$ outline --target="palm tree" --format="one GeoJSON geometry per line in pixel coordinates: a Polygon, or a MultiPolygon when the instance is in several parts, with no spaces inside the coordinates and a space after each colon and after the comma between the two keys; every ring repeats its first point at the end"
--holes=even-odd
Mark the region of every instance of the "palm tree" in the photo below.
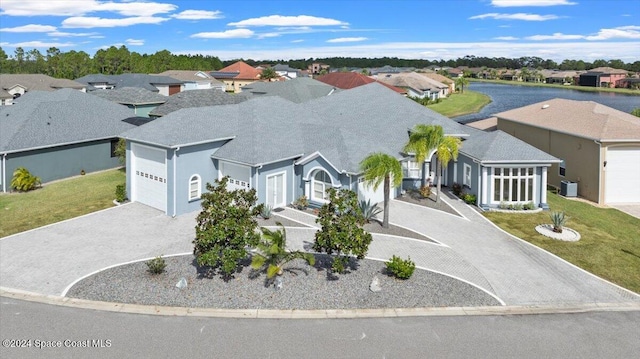
{"type": "Polygon", "coordinates": [[[437,158],[437,177],[438,175],[437,185],[436,202],[439,202],[439,196],[441,189],[441,175],[442,169],[447,167],[448,163],[452,160],[456,160],[458,156],[459,149],[461,146],[461,140],[456,137],[446,136],[442,136],[437,144],[435,153],[437,158]]]}
{"type": "Polygon", "coordinates": [[[263,80],[267,80],[269,81],[278,77],[278,75],[276,71],[272,68],[271,67],[267,67],[262,70],[260,77],[263,80]]]}
{"type": "Polygon", "coordinates": [[[455,80],[455,84],[457,89],[460,89],[460,93],[463,93],[464,91],[464,87],[469,85],[469,81],[467,78],[463,77],[460,77],[455,80]]]}
{"type": "Polygon", "coordinates": [[[416,161],[421,164],[422,170],[421,187],[425,187],[427,185],[426,180],[426,164],[425,162],[433,149],[435,149],[441,138],[444,136],[442,127],[437,125],[417,124],[411,131],[409,135],[409,140],[403,150],[406,153],[414,154],[416,161]]]}
{"type": "Polygon", "coordinates": [[[402,167],[400,163],[397,159],[390,155],[378,152],[370,154],[360,163],[360,167],[363,172],[365,184],[369,186],[373,186],[374,192],[383,181],[384,183],[384,204],[383,225],[384,229],[389,227],[389,195],[391,183],[396,187],[402,184],[402,167]]]}
{"type": "Polygon", "coordinates": [[[267,279],[272,279],[274,276],[283,274],[285,264],[293,260],[298,258],[306,260],[309,265],[315,265],[315,258],[312,254],[299,251],[288,252],[286,248],[286,231],[281,222],[275,223],[282,228],[280,230],[272,231],[266,228],[261,228],[262,232],[262,236],[257,245],[256,252],[253,256],[251,265],[254,270],[266,269],[267,279]]]}

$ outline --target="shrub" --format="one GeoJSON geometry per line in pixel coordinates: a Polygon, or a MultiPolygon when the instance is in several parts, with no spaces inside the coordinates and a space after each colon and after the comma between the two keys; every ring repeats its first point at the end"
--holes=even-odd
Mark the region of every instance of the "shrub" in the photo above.
{"type": "Polygon", "coordinates": [[[375,204],[371,204],[369,199],[368,201],[361,200],[359,206],[363,216],[366,222],[368,223],[376,216],[383,211],[382,210],[375,204]]]}
{"type": "Polygon", "coordinates": [[[308,208],[309,204],[309,202],[306,196],[304,195],[302,195],[293,202],[293,207],[299,210],[305,210],[308,208]]]}
{"type": "Polygon", "coordinates": [[[513,209],[516,210],[520,211],[523,210],[524,206],[524,204],[520,203],[516,203],[513,205],[513,209]]]}
{"type": "Polygon", "coordinates": [[[508,209],[509,207],[509,206],[506,202],[502,201],[501,201],[498,207],[498,208],[503,209],[508,209]]]}
{"type": "Polygon", "coordinates": [[[462,197],[463,201],[468,204],[475,204],[477,199],[476,195],[467,193],[468,194],[463,194],[462,197]]]}
{"type": "Polygon", "coordinates": [[[564,212],[552,212],[551,214],[550,212],[550,217],[553,224],[553,231],[557,233],[562,233],[564,225],[565,225],[569,218],[570,217],[566,216],[564,212]]]}
{"type": "Polygon", "coordinates": [[[532,201],[530,202],[529,202],[523,205],[523,209],[526,210],[531,210],[535,209],[535,205],[532,201]]]}
{"type": "Polygon", "coordinates": [[[264,219],[268,219],[271,218],[272,214],[272,207],[269,205],[263,205],[261,208],[260,212],[260,216],[264,218],[264,219]]]}
{"type": "Polygon", "coordinates": [[[31,174],[27,169],[23,167],[19,167],[13,172],[13,176],[10,184],[12,188],[17,190],[23,192],[29,191],[34,189],[41,184],[40,178],[31,174]]]}
{"type": "Polygon", "coordinates": [[[462,186],[458,183],[453,183],[452,188],[452,192],[458,197],[460,197],[462,193],[462,186]]]}
{"type": "Polygon", "coordinates": [[[116,187],[115,193],[116,199],[117,202],[122,203],[127,200],[126,186],[123,184],[117,184],[116,187]]]}
{"type": "Polygon", "coordinates": [[[427,198],[431,195],[432,190],[430,186],[428,185],[424,186],[422,186],[419,191],[422,197],[427,198]]]}
{"type": "Polygon", "coordinates": [[[160,256],[158,256],[146,262],[147,268],[148,266],[148,271],[152,274],[159,274],[163,272],[165,270],[166,264],[165,259],[160,256]]]}
{"type": "Polygon", "coordinates": [[[404,260],[397,256],[393,255],[389,262],[386,263],[387,271],[397,278],[402,279],[407,279],[411,277],[415,269],[415,263],[408,258],[404,260]]]}

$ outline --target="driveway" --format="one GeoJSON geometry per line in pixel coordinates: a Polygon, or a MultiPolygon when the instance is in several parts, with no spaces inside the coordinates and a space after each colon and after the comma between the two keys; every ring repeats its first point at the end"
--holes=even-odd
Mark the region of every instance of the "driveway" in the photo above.
{"type": "Polygon", "coordinates": [[[617,209],[630,215],[640,219],[640,203],[626,203],[624,204],[609,204],[609,206],[617,209]]]}
{"type": "Polygon", "coordinates": [[[195,220],[196,212],[174,218],[170,217],[155,209],[138,203],[131,203],[97,212],[91,214],[0,239],[0,286],[25,290],[44,294],[61,295],[67,286],[81,277],[111,265],[167,254],[191,252],[193,248],[192,241],[195,235],[195,220]]]}

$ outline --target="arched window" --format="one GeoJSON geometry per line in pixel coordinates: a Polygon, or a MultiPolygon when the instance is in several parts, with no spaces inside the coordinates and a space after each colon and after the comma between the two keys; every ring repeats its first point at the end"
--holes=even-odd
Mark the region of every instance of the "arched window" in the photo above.
{"type": "Polygon", "coordinates": [[[189,201],[195,200],[200,198],[201,194],[201,186],[200,184],[201,180],[199,175],[194,175],[190,178],[189,185],[189,193],[188,195],[189,201]]]}
{"type": "Polygon", "coordinates": [[[328,198],[327,190],[332,187],[331,177],[328,173],[322,170],[317,170],[312,178],[311,199],[320,202],[327,202],[328,198]]]}

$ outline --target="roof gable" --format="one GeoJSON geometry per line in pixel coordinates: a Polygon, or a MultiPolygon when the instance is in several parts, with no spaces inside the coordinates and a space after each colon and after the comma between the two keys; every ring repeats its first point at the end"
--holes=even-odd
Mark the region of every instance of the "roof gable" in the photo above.
{"type": "MultiPolygon", "coordinates": [[[[378,81],[372,78],[359,73],[351,72],[333,72],[317,78],[317,80],[341,89],[351,89],[378,81]]],[[[378,82],[382,85],[398,93],[406,93],[406,91],[382,82],[378,82]]]]}
{"type": "MultiPolygon", "coordinates": [[[[249,65],[242,61],[238,61],[218,71],[212,72],[212,76],[217,78],[221,75],[225,73],[230,74],[236,73],[232,78],[238,79],[249,80],[256,80],[260,79],[261,71],[249,65]]],[[[224,76],[220,78],[225,78],[224,76]]]]}

